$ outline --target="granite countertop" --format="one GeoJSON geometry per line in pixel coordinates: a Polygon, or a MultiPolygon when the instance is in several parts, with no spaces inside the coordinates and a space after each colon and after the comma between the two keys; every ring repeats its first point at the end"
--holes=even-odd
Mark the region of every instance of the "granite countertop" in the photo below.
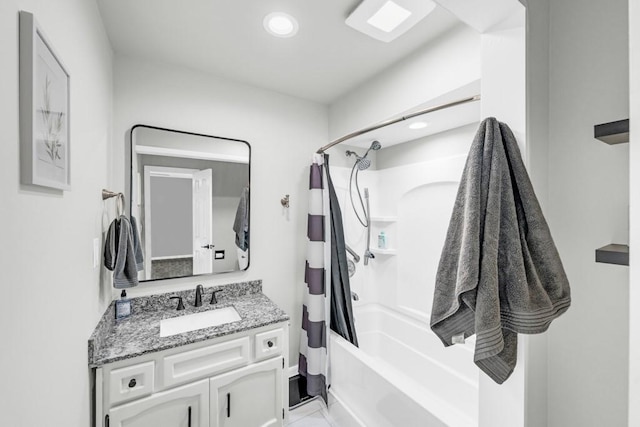
{"type": "Polygon", "coordinates": [[[105,364],[214,338],[288,320],[289,316],[267,297],[262,292],[262,284],[259,280],[205,288],[202,299],[203,303],[202,307],[194,307],[195,290],[173,292],[131,299],[133,314],[128,318],[116,320],[114,313],[115,302],[112,302],[103,315],[91,336],[88,343],[88,363],[90,368],[100,367],[105,364]],[[164,319],[228,307],[233,306],[241,317],[239,321],[160,338],[160,321],[164,319]],[[170,300],[169,296],[183,296],[185,310],[177,311],[177,300],[170,300]],[[210,305],[209,301],[213,290],[221,290],[217,294],[218,304],[210,305]]]}

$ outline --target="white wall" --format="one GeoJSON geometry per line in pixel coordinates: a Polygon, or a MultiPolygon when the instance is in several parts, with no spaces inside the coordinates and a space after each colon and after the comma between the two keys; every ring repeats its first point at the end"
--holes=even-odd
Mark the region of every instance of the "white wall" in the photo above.
{"type": "MultiPolygon", "coordinates": [[[[537,0],[528,3],[526,13],[526,60],[527,64],[526,77],[526,130],[527,140],[526,155],[529,175],[544,213],[548,213],[547,193],[548,189],[549,89],[549,0],[537,0]]],[[[527,365],[525,369],[525,426],[530,427],[546,426],[548,417],[547,403],[548,341],[548,334],[528,335],[523,341],[523,349],[526,355],[527,365]]]]}
{"type": "Polygon", "coordinates": [[[0,426],[65,426],[84,427],[90,424],[90,386],[87,365],[87,340],[111,297],[110,292],[101,292],[99,285],[100,270],[92,267],[92,238],[101,236],[102,202],[100,196],[101,188],[109,186],[107,162],[111,134],[112,90],[112,54],[95,2],[83,0],[2,0],[0,4],[0,121],[2,128],[2,166],[0,170],[0,221],[4,224],[0,247],[0,268],[3,305],[0,314],[0,426]],[[18,79],[18,12],[22,9],[33,13],[71,75],[71,190],[65,193],[19,185],[18,79]]]}
{"type": "Polygon", "coordinates": [[[479,34],[465,26],[461,25],[451,30],[408,57],[354,89],[334,102],[329,108],[329,135],[332,140],[348,133],[398,115],[428,101],[479,79],[481,71],[481,43],[479,34]]]}
{"type": "Polygon", "coordinates": [[[113,162],[114,190],[124,190],[125,174],[125,138],[131,127],[139,123],[174,129],[245,140],[251,145],[251,241],[250,268],[246,271],[187,279],[178,279],[142,285],[130,292],[131,296],[195,287],[199,282],[207,286],[247,280],[263,279],[263,292],[291,316],[290,364],[297,362],[306,241],[308,169],[313,152],[327,142],[327,110],[325,106],[269,91],[224,80],[213,76],[166,64],[149,62],[125,57],[116,57],[114,73],[114,143],[113,162]],[[290,193],[291,207],[288,214],[281,208],[280,199],[290,193]]]}
{"type": "Polygon", "coordinates": [[[377,169],[383,169],[401,166],[419,162],[430,161],[441,158],[467,154],[479,125],[477,122],[432,135],[405,143],[385,148],[377,152],[377,169]]]}
{"type": "MultiPolygon", "coordinates": [[[[482,95],[481,112],[482,118],[493,116],[509,125],[517,139],[525,165],[527,161],[526,116],[526,62],[525,11],[522,9],[506,20],[482,34],[482,95]]],[[[528,338],[520,333],[518,341],[517,364],[510,378],[502,385],[498,385],[485,375],[480,375],[480,426],[501,427],[521,426],[526,423],[525,394],[526,390],[525,375],[529,362],[524,348],[528,338]]]]}
{"type": "Polygon", "coordinates": [[[628,51],[627,0],[591,1],[587,8],[582,0],[555,0],[550,2],[549,69],[548,220],[572,287],[572,307],[550,327],[548,339],[548,426],[553,427],[575,426],[627,426],[628,340],[628,267],[594,263],[594,250],[608,243],[628,243],[628,144],[610,146],[593,139],[593,124],[628,118],[628,51]]]}
{"type": "MultiPolygon", "coordinates": [[[[640,124],[640,3],[631,1],[629,5],[629,24],[630,36],[629,40],[630,64],[630,124],[631,128],[630,157],[630,247],[640,247],[640,223],[639,219],[640,193],[640,124]]],[[[629,426],[640,425],[640,283],[640,251],[633,250],[630,254],[629,303],[629,341],[630,345],[629,352],[630,369],[629,376],[629,397],[628,401],[629,413],[629,426]]]]}

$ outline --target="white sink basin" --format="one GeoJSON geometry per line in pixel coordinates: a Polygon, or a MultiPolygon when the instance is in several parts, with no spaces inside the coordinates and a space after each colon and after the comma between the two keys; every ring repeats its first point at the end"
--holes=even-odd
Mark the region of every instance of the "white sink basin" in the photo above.
{"type": "Polygon", "coordinates": [[[160,325],[160,337],[165,337],[196,330],[216,326],[241,320],[241,318],[234,307],[224,307],[226,308],[215,309],[204,312],[187,315],[161,320],[160,325]]]}

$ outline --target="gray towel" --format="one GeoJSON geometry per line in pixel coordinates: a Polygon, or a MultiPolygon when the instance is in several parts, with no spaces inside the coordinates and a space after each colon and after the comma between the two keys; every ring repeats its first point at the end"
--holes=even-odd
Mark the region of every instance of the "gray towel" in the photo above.
{"type": "Polygon", "coordinates": [[[238,248],[245,251],[249,248],[249,188],[244,186],[239,202],[236,213],[233,229],[236,233],[235,242],[238,248]]]}
{"type": "Polygon", "coordinates": [[[144,266],[144,260],[141,246],[140,241],[140,236],[135,217],[131,216],[131,227],[133,242],[133,248],[137,271],[143,270],[144,266]]]}
{"type": "Polygon", "coordinates": [[[125,216],[121,216],[112,222],[107,232],[104,254],[104,263],[105,267],[113,272],[113,284],[115,288],[126,288],[133,287],[138,285],[138,272],[135,254],[132,229],[131,224],[125,216]]]}
{"type": "Polygon", "coordinates": [[[493,117],[482,122],[474,140],[465,166],[437,272],[431,320],[431,327],[446,347],[476,333],[474,363],[500,385],[509,377],[515,368],[517,351],[517,333],[535,334],[546,331],[552,320],[567,310],[570,304],[570,288],[564,269],[525,168],[514,135],[506,124],[500,123],[493,117]]]}

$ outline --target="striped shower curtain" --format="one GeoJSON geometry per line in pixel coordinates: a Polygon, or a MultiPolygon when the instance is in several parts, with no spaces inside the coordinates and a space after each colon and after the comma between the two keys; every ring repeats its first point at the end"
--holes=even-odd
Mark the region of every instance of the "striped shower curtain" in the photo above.
{"type": "Polygon", "coordinates": [[[323,155],[315,153],[310,170],[307,255],[305,271],[305,288],[303,296],[302,328],[300,342],[299,373],[307,379],[307,393],[311,396],[321,396],[327,401],[328,367],[328,342],[330,315],[330,303],[331,251],[330,228],[330,210],[329,193],[326,184],[326,172],[323,155]]]}
{"type": "Polygon", "coordinates": [[[329,155],[315,154],[310,170],[307,257],[305,269],[305,283],[303,301],[303,312],[299,364],[299,373],[307,379],[307,392],[309,396],[321,396],[327,402],[327,388],[330,383],[329,379],[328,338],[330,328],[352,344],[358,346],[351,302],[351,296],[341,211],[329,172],[329,155]]]}

